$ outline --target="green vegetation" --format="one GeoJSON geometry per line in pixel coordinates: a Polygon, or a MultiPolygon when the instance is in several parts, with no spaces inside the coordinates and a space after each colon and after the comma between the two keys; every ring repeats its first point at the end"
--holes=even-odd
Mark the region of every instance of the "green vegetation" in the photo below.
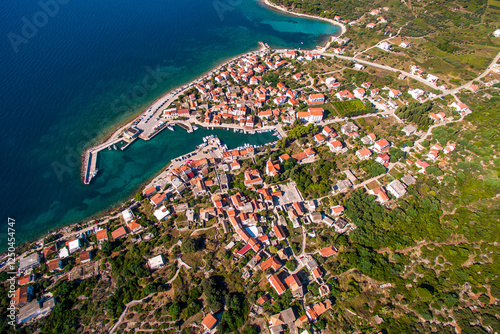
{"type": "Polygon", "coordinates": [[[368,101],[364,103],[357,99],[349,101],[336,101],[331,103],[335,108],[341,117],[352,117],[368,113],[372,113],[376,111],[372,104],[368,101]]]}
{"type": "Polygon", "coordinates": [[[416,102],[412,103],[408,106],[404,105],[404,106],[398,108],[395,113],[400,118],[407,121],[415,124],[422,128],[426,128],[432,124],[433,120],[429,116],[429,112],[432,108],[432,101],[428,101],[423,104],[416,102]]]}

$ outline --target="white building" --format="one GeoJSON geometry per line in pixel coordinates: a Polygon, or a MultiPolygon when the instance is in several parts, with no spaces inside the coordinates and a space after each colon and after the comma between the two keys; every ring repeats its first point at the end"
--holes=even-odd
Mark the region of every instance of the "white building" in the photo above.
{"type": "Polygon", "coordinates": [[[429,74],[426,76],[426,80],[432,83],[436,83],[437,82],[439,78],[438,77],[431,74],[429,74]]]}
{"type": "Polygon", "coordinates": [[[406,192],[406,189],[404,185],[398,180],[395,180],[393,181],[387,185],[387,189],[394,197],[399,198],[403,196],[406,192]]]}
{"type": "Polygon", "coordinates": [[[391,47],[392,47],[391,43],[390,43],[386,41],[382,42],[381,42],[376,46],[379,48],[386,51],[390,51],[391,47]]]}
{"type": "Polygon", "coordinates": [[[68,243],[69,253],[71,254],[75,252],[81,248],[81,243],[79,238],[73,240],[68,243]]]}
{"type": "Polygon", "coordinates": [[[59,249],[59,258],[61,259],[65,259],[63,258],[69,257],[69,252],[67,247],[66,247],[59,249]]]}
{"type": "Polygon", "coordinates": [[[334,140],[329,142],[328,141],[327,145],[332,152],[340,152],[342,150],[343,146],[343,144],[338,140],[334,140]]]}
{"type": "Polygon", "coordinates": [[[402,95],[402,93],[398,90],[394,89],[390,89],[389,93],[389,97],[394,98],[396,98],[402,95]]]}
{"type": "Polygon", "coordinates": [[[408,136],[409,136],[415,133],[418,130],[415,127],[410,124],[406,126],[401,130],[408,136]]]}
{"type": "Polygon", "coordinates": [[[329,77],[325,79],[325,84],[329,87],[330,87],[334,84],[336,83],[337,79],[333,77],[329,77]]]}
{"type": "Polygon", "coordinates": [[[149,270],[154,270],[163,266],[164,266],[165,262],[163,255],[162,256],[161,254],[149,259],[148,260],[148,267],[151,269],[149,270]]]}
{"type": "Polygon", "coordinates": [[[364,66],[358,63],[357,62],[354,66],[355,69],[360,70],[360,71],[364,69],[364,66]]]}
{"type": "Polygon", "coordinates": [[[408,90],[408,94],[412,96],[413,98],[417,100],[420,97],[426,93],[421,89],[417,88],[416,89],[412,89],[408,90]]]}
{"type": "Polygon", "coordinates": [[[453,103],[449,105],[449,107],[453,108],[459,112],[467,110],[468,108],[466,104],[462,102],[458,102],[454,101],[453,103]]]}
{"type": "Polygon", "coordinates": [[[355,97],[359,99],[363,99],[365,95],[365,90],[362,88],[355,88],[353,92],[355,97]]]}
{"type": "Polygon", "coordinates": [[[500,37],[500,29],[498,29],[493,32],[494,37],[500,37]]]}
{"type": "Polygon", "coordinates": [[[164,206],[163,206],[153,212],[154,215],[157,219],[159,221],[163,220],[165,218],[170,215],[170,211],[164,206]]]}
{"type": "Polygon", "coordinates": [[[38,252],[34,252],[36,253],[31,254],[20,259],[19,266],[19,271],[24,271],[33,268],[38,267],[40,264],[40,258],[38,252]]]}
{"type": "Polygon", "coordinates": [[[127,210],[122,211],[122,215],[125,222],[126,224],[134,219],[134,215],[132,211],[129,209],[125,209],[127,210]]]}

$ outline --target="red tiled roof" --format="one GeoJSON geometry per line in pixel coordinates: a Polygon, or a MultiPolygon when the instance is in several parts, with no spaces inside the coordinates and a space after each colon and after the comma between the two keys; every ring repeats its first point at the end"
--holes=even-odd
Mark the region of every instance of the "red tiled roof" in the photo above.
{"type": "Polygon", "coordinates": [[[282,264],[274,257],[272,257],[268,259],[259,264],[260,269],[264,271],[271,267],[272,267],[274,271],[278,271],[277,270],[282,267],[282,264]]]}
{"type": "Polygon", "coordinates": [[[111,233],[113,240],[114,240],[121,237],[122,236],[126,235],[127,233],[124,227],[122,225],[121,227],[111,233]]]}
{"type": "Polygon", "coordinates": [[[128,224],[128,228],[131,232],[135,230],[136,229],[143,227],[135,221],[137,220],[135,220],[133,221],[128,224]]]}
{"type": "Polygon", "coordinates": [[[278,294],[281,294],[285,292],[286,290],[286,289],[283,284],[279,279],[277,275],[271,275],[268,279],[271,284],[278,294]]]}
{"type": "Polygon", "coordinates": [[[22,285],[26,284],[30,282],[30,275],[24,275],[26,276],[21,276],[18,281],[18,285],[22,285]]]}
{"type": "Polygon", "coordinates": [[[269,296],[266,294],[262,295],[257,301],[257,303],[261,306],[265,304],[269,299],[269,296]]]}
{"type": "Polygon", "coordinates": [[[202,326],[203,325],[209,330],[210,330],[214,327],[217,322],[217,320],[210,312],[204,319],[202,322],[202,326]]]}
{"type": "Polygon", "coordinates": [[[43,250],[44,257],[46,257],[51,254],[57,252],[57,246],[56,244],[52,244],[52,245],[45,247],[43,250]]]}
{"type": "Polygon", "coordinates": [[[336,254],[337,252],[332,245],[328,247],[324,248],[320,250],[320,254],[324,257],[328,257],[336,254]]]}
{"type": "Polygon", "coordinates": [[[107,229],[104,229],[97,231],[95,235],[96,235],[96,237],[97,241],[104,240],[108,239],[107,233],[107,229]]]}

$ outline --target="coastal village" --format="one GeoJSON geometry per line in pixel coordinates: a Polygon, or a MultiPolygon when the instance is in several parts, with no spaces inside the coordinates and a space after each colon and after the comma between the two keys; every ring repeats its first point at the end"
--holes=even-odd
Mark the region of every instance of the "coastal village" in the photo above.
{"type": "MultiPolygon", "coordinates": [[[[112,142],[150,139],[161,130],[196,131],[197,127],[220,128],[252,134],[274,131],[277,141],[260,146],[248,145],[230,149],[215,136],[208,136],[194,151],[175,159],[132,200],[108,217],[62,229],[22,253],[17,270],[19,277],[13,300],[18,309],[17,324],[29,324],[48,315],[57,303],[50,290],[64,282],[93,280],[101,296],[91,291],[80,294],[82,299],[118,296],[117,287],[127,285],[114,279],[128,252],[136,254],[130,275],[139,277],[140,298],[125,297],[124,306],[113,310],[110,303],[103,304],[108,321],[85,325],[88,332],[127,333],[147,322],[150,329],[179,332],[188,328],[191,333],[227,332],[228,318],[244,310],[249,323],[257,325],[263,333],[319,333],[325,330],[328,319],[335,317],[333,288],[339,286],[342,277],[328,269],[339,253],[348,250],[340,239],[358,228],[345,214],[345,201],[354,192],[363,192],[386,210],[392,210],[423,177],[433,177],[435,182],[441,182],[441,170],[448,169],[449,157],[459,144],[454,139],[442,144],[433,138],[431,129],[460,121],[473,111],[433,75],[414,66],[396,74],[388,85],[385,70],[340,57],[350,42],[349,37],[334,38],[335,47],[311,51],[262,49],[229,61],[207,76],[185,87],[183,91],[126,128],[112,142]],[[246,296],[245,307],[221,306],[222,296],[213,291],[222,273],[226,273],[226,285],[246,296]],[[161,321],[142,315],[141,304],[151,305],[150,310],[170,305],[161,321]],[[415,85],[408,84],[408,76],[420,78],[415,85]],[[193,286],[203,286],[191,297],[193,286]],[[184,309],[172,310],[178,304],[185,305],[184,309]]],[[[369,280],[370,287],[382,293],[391,287],[391,283],[369,280]]],[[[374,8],[370,14],[381,24],[385,8],[374,8]]],[[[391,43],[376,45],[390,53],[391,43]]],[[[480,89],[476,84],[465,88],[473,93],[480,89]]],[[[409,49],[412,44],[402,41],[400,47],[409,49]]],[[[377,23],[368,23],[365,28],[372,29],[377,23]]],[[[499,73],[496,64],[490,73],[499,73]]],[[[378,315],[375,323],[384,322],[378,315]]]]}

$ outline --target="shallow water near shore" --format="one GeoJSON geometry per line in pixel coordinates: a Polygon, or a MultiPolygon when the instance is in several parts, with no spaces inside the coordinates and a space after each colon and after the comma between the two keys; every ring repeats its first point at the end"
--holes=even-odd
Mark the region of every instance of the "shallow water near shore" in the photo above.
{"type": "MultiPolygon", "coordinates": [[[[271,10],[254,0],[236,2],[195,0],[188,2],[148,0],[142,2],[122,1],[69,1],[57,5],[58,10],[46,15],[46,21],[40,21],[42,8],[38,2],[22,0],[0,2],[0,35],[4,36],[0,42],[0,66],[3,79],[0,83],[0,118],[3,128],[0,134],[0,146],[3,157],[0,169],[3,184],[0,202],[4,218],[0,222],[0,251],[6,248],[7,216],[16,219],[16,243],[31,240],[53,228],[84,220],[132,196],[138,187],[154,175],[173,158],[192,150],[210,131],[201,129],[191,135],[178,128],[176,132],[165,131],[148,142],[138,141],[124,151],[103,151],[99,163],[101,170],[90,186],[83,185],[80,178],[80,157],[85,148],[100,141],[118,125],[136,114],[150,102],[170,89],[191,81],[223,61],[242,53],[258,48],[258,41],[267,42],[271,47],[312,48],[325,42],[329,35],[340,33],[340,28],[324,22],[287,15],[271,10]],[[21,37],[23,42],[16,45],[9,42],[9,34],[21,37]],[[28,38],[26,22],[38,24],[28,38]]],[[[270,134],[257,137],[220,130],[215,132],[230,147],[273,139],[270,134]]]]}

